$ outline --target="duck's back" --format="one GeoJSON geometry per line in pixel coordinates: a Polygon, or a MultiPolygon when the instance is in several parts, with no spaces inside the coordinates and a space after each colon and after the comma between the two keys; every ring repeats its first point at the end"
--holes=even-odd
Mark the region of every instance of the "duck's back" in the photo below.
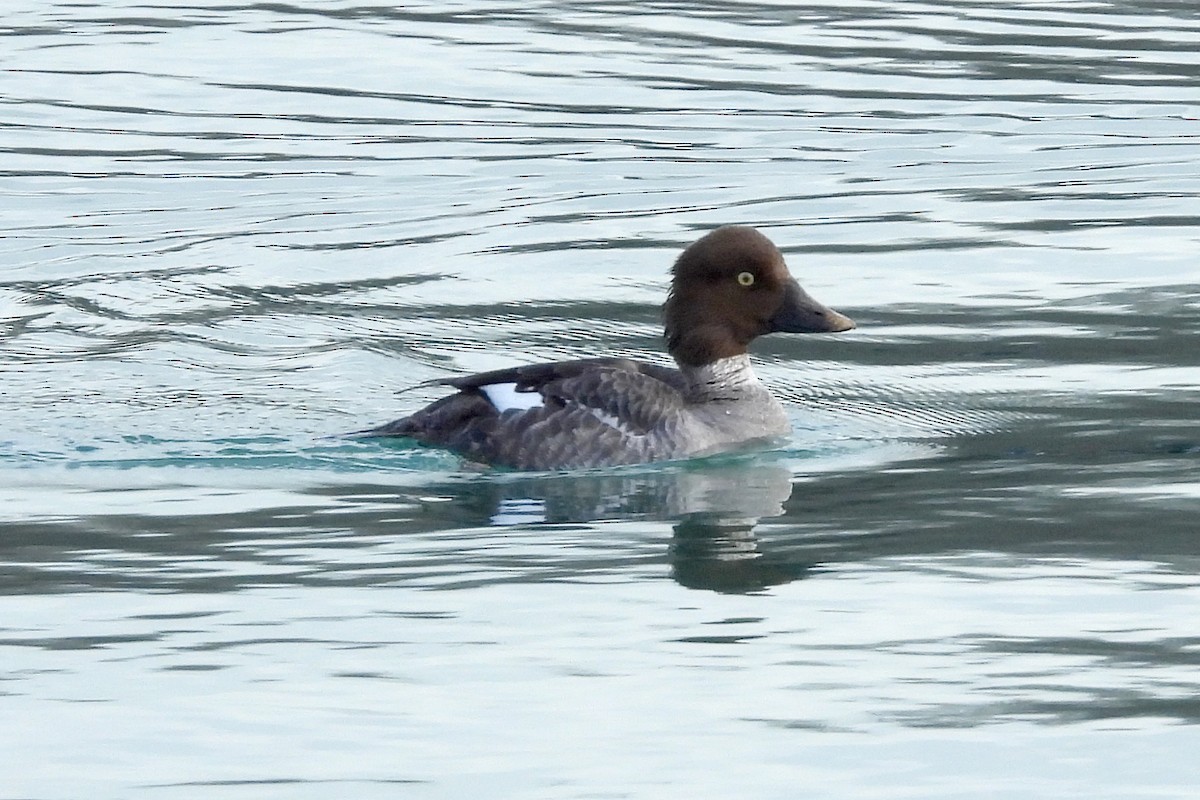
{"type": "Polygon", "coordinates": [[[622,359],[587,359],[518,367],[437,381],[460,390],[407,417],[368,432],[374,435],[404,436],[431,445],[449,448],[474,461],[523,469],[569,469],[639,463],[685,456],[681,431],[686,425],[685,379],[679,371],[656,365],[622,359]]]}

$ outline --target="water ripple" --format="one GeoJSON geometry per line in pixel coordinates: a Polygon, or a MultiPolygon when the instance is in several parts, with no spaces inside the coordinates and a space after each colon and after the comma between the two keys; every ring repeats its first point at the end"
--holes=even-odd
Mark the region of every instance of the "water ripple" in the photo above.
{"type": "Polygon", "coordinates": [[[464,2],[398,5],[118,1],[101,4],[16,2],[4,15],[0,185],[0,530],[4,700],[21,721],[1,742],[13,796],[111,797],[190,785],[322,797],[334,781],[381,798],[416,780],[438,796],[631,794],[780,795],[802,780],[834,797],[1029,794],[1191,797],[1195,723],[1197,426],[1200,282],[1195,263],[1200,203],[1200,13],[1188,2],[733,2],[464,2]],[[757,225],[777,241],[807,289],[860,324],[839,337],[766,337],[755,345],[760,377],[786,402],[796,433],[774,450],[705,461],[571,475],[477,472],[440,451],[339,437],[432,400],[435,390],[398,391],[433,377],[529,361],[612,353],[664,362],[659,317],[672,259],[702,232],[729,221],[757,225]],[[687,738],[686,759],[660,746],[687,738]]]}

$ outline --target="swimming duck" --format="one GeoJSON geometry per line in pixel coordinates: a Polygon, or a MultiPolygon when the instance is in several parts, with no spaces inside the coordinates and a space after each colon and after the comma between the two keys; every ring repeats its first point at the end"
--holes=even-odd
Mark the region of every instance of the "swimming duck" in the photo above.
{"type": "Polygon", "coordinates": [[[804,333],[849,331],[853,321],[812,299],[791,276],[778,248],[763,234],[750,227],[728,226],[715,229],[686,248],[673,265],[671,288],[663,308],[666,346],[679,369],[620,358],[592,358],[514,367],[430,382],[458,390],[406,417],[362,433],[366,435],[402,437],[456,452],[474,462],[526,470],[552,470],[596,467],[688,458],[727,450],[788,435],[791,427],[783,407],[754,374],[746,348],[759,335],[777,332],[804,333]]]}

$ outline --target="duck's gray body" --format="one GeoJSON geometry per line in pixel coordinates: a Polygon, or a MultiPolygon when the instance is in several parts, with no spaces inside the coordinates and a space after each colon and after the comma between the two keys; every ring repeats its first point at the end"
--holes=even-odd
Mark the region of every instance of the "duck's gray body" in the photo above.
{"type": "Polygon", "coordinates": [[[451,449],[473,461],[531,470],[574,469],[686,458],[728,449],[744,442],[786,435],[790,428],[784,408],[755,377],[747,356],[736,356],[707,365],[681,370],[631,360],[602,358],[534,365],[436,381],[459,390],[409,416],[369,432],[376,435],[405,436],[430,445],[451,449]],[[511,392],[518,396],[510,407],[504,405],[511,392]]]}

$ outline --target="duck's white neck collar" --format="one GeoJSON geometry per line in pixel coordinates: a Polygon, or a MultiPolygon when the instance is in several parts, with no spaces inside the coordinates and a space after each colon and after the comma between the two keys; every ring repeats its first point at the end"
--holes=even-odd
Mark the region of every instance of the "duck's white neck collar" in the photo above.
{"type": "Polygon", "coordinates": [[[764,389],[754,372],[748,355],[743,354],[725,358],[699,366],[685,366],[681,368],[688,381],[690,399],[706,401],[738,400],[764,389]]]}

